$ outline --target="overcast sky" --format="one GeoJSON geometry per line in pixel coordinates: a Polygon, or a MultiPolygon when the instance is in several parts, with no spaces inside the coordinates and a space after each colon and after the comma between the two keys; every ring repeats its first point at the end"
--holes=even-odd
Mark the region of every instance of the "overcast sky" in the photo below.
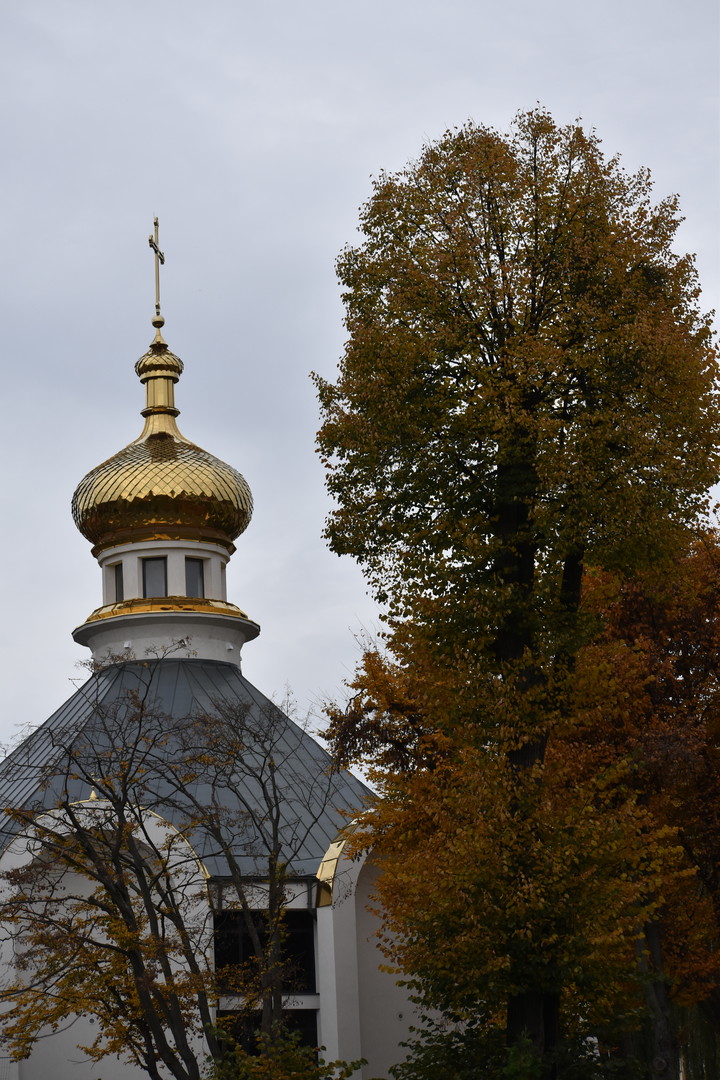
{"type": "Polygon", "coordinates": [[[187,366],[176,392],[182,433],[242,471],[255,494],[256,514],[230,565],[228,596],[262,625],[261,637],[244,648],[244,673],[266,693],[280,697],[289,683],[302,711],[328,696],[340,697],[358,654],[356,635],[375,627],[376,613],[355,565],[328,552],[320,534],[328,505],[313,443],[319,415],[308,372],[332,375],[343,345],[342,311],[334,275],[334,257],[354,237],[358,208],[368,195],[372,176],[416,158],[424,142],[469,119],[506,129],[516,111],[541,103],[563,124],[580,117],[629,168],[651,167],[658,197],[678,191],[686,217],[679,244],[697,253],[706,307],[714,307],[718,284],[719,186],[718,19],[716,0],[611,0],[591,5],[572,0],[443,0],[312,0],[249,5],[238,0],[25,0],[5,3],[0,17],[2,286],[0,290],[3,387],[2,460],[3,739],[25,724],[40,722],[68,697],[85,651],[69,635],[101,601],[99,569],[70,517],[70,496],[83,474],[140,434],[143,393],[132,367],[152,339],[153,271],[147,237],[157,213],[167,260],[161,288],[166,340],[187,366]]]}

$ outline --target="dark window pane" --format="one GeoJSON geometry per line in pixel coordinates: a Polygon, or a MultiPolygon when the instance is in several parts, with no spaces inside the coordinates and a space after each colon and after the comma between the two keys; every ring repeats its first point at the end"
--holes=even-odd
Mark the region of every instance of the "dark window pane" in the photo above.
{"type": "Polygon", "coordinates": [[[284,945],[286,969],[286,988],[298,992],[315,992],[316,988],[315,966],[314,917],[311,911],[299,909],[289,909],[285,914],[286,939],[284,945]]]}
{"type": "Polygon", "coordinates": [[[143,559],[143,594],[145,598],[162,597],[167,596],[167,581],[166,558],[151,558],[143,559]]]}
{"type": "Polygon", "coordinates": [[[317,1021],[317,1011],[306,1009],[293,1009],[283,1011],[282,1023],[290,1032],[299,1032],[301,1045],[315,1048],[318,1044],[317,1021]]]}
{"type": "Polygon", "coordinates": [[[114,567],[115,597],[115,602],[120,602],[124,600],[124,592],[123,569],[122,564],[118,563],[114,567]]]}
{"type": "MultiPolygon", "coordinates": [[[[253,1014],[240,1013],[219,1009],[216,1016],[222,1022],[221,1027],[231,1036],[233,1041],[250,1054],[258,1053],[258,1038],[260,1031],[261,1016],[259,1011],[253,1014]]],[[[306,1009],[290,1009],[282,1011],[282,1026],[290,1033],[298,1032],[300,1045],[316,1048],[318,1044],[317,1021],[317,1011],[306,1009]]]]}
{"type": "Polygon", "coordinates": [[[196,597],[201,598],[205,596],[204,585],[204,569],[203,560],[194,558],[185,558],[185,565],[186,593],[187,597],[196,597]]]}
{"type": "MultiPolygon", "coordinates": [[[[311,993],[316,991],[314,932],[315,921],[313,912],[306,909],[287,909],[284,918],[284,931],[283,956],[284,970],[283,989],[288,992],[311,993]]],[[[253,949],[243,913],[238,911],[226,910],[215,915],[215,965],[217,970],[245,964],[253,958],[253,949]]],[[[262,942],[266,940],[265,920],[262,912],[253,912],[262,942]]]]}

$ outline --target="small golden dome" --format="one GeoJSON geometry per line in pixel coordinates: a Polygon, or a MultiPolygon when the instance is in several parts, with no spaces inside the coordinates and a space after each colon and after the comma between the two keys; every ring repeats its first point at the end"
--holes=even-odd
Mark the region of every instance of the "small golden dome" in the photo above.
{"type": "Polygon", "coordinates": [[[246,529],[252,515],[252,496],[248,485],[240,473],[183,437],[175,422],[174,387],[183,369],[182,361],[169,351],[160,333],[161,317],[153,322],[158,331],[150,350],[136,363],[136,371],[146,388],[145,428],[138,439],[89,472],[78,485],[72,500],[73,518],[80,532],[95,545],[94,553],[110,546],[147,539],[198,540],[219,543],[233,551],[232,541],[246,529]]]}

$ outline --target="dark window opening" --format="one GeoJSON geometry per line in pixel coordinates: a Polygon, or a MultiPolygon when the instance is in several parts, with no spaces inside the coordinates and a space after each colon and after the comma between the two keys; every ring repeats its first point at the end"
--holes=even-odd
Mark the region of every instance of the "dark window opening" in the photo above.
{"type": "MultiPolygon", "coordinates": [[[[284,914],[283,935],[283,990],[289,993],[314,993],[316,989],[314,915],[312,911],[305,909],[287,909],[284,914]]],[[[221,986],[223,981],[222,970],[252,965],[254,961],[254,951],[243,912],[228,909],[215,915],[215,965],[220,977],[221,986]]],[[[254,912],[262,942],[267,939],[264,915],[260,912],[254,912]]]]}
{"type": "Polygon", "coordinates": [[[203,598],[205,596],[204,583],[204,560],[190,557],[185,559],[185,572],[186,594],[189,597],[203,598]]]}
{"type": "Polygon", "coordinates": [[[124,590],[123,569],[122,562],[114,565],[115,602],[122,602],[124,599],[124,590]]]}
{"type": "MultiPolygon", "coordinates": [[[[221,1028],[228,1033],[232,1041],[248,1053],[258,1053],[258,1037],[260,1033],[260,1012],[245,1013],[219,1009],[217,1015],[221,1028]]],[[[282,1012],[282,1026],[290,1033],[298,1033],[300,1045],[314,1048],[318,1047],[317,1011],[312,1009],[289,1009],[282,1012]]]]}
{"type": "Polygon", "coordinates": [[[143,596],[147,598],[162,597],[167,596],[167,561],[165,557],[142,559],[143,579],[143,596]]]}

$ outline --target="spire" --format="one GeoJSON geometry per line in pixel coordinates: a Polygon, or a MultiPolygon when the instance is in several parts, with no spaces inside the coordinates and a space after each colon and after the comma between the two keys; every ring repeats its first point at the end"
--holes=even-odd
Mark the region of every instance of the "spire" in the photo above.
{"type": "Polygon", "coordinates": [[[148,238],[149,245],[154,253],[155,275],[155,315],[151,323],[156,329],[155,343],[164,343],[161,333],[161,329],[164,324],[164,319],[161,314],[160,295],[160,266],[165,264],[165,256],[159,247],[159,220],[157,216],[154,217],[154,236],[152,233],[148,238]]]}
{"type": "Polygon", "coordinates": [[[140,440],[151,434],[166,433],[182,439],[173,419],[180,414],[174,403],[174,386],[183,370],[183,362],[169,350],[161,332],[165,321],[161,313],[160,294],[160,266],[165,264],[165,256],[159,246],[159,221],[157,215],[154,219],[154,233],[148,237],[148,243],[154,254],[155,284],[155,315],[151,321],[157,332],[149,350],[136,364],[135,369],[146,389],[146,405],[141,414],[146,418],[146,425],[140,440]]]}

